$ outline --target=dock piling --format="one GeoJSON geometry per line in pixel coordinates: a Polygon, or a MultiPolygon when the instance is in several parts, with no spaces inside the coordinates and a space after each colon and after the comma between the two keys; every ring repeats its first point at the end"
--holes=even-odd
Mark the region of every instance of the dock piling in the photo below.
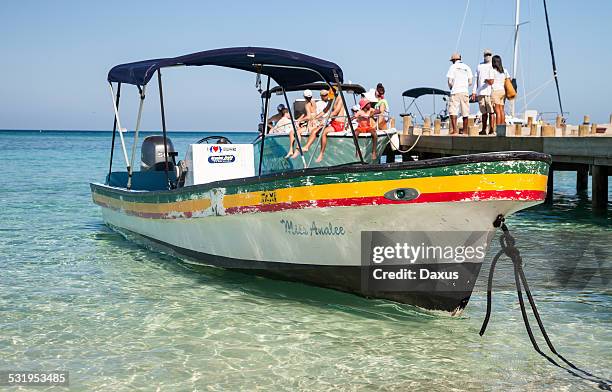
{"type": "Polygon", "coordinates": [[[549,170],[547,182],[547,191],[545,201],[546,204],[552,204],[553,198],[554,171],[551,166],[549,170]]]}
{"type": "Polygon", "coordinates": [[[537,124],[533,123],[532,123],[528,126],[530,126],[530,136],[537,136],[537,124]]]}
{"type": "Polygon", "coordinates": [[[587,136],[589,133],[589,126],[585,124],[583,124],[578,126],[578,136],[582,136],[580,137],[587,136]]]}
{"type": "Polygon", "coordinates": [[[546,124],[548,125],[543,125],[541,131],[541,136],[544,137],[554,137],[555,135],[555,128],[551,125],[550,125],[546,124]]]}
{"type": "Polygon", "coordinates": [[[441,120],[438,118],[437,117],[434,121],[434,132],[432,132],[436,135],[438,135],[440,134],[441,126],[441,120]]]}
{"type": "Polygon", "coordinates": [[[579,192],[583,192],[587,190],[588,190],[588,186],[589,166],[587,165],[581,165],[577,168],[576,187],[576,191],[579,192]]]}
{"type": "Polygon", "coordinates": [[[608,171],[606,166],[596,165],[592,165],[592,204],[594,209],[604,209],[607,207],[608,197],[608,171]]]}
{"type": "Polygon", "coordinates": [[[411,133],[412,121],[412,117],[409,115],[407,115],[403,117],[403,135],[407,136],[412,134],[411,133]]]}

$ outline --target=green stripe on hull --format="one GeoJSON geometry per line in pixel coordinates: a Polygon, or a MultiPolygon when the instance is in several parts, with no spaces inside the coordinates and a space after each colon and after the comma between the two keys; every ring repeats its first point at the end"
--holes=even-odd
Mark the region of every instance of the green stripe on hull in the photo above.
{"type": "MultiPolygon", "coordinates": [[[[266,190],[328,184],[391,180],[430,177],[453,176],[480,174],[548,174],[549,164],[542,161],[508,160],[506,161],[478,162],[472,163],[449,165],[437,167],[412,169],[408,167],[399,169],[341,173],[320,173],[284,179],[280,178],[248,184],[229,184],[224,187],[226,194],[233,194],[262,191],[266,190]]],[[[114,198],[119,198],[125,201],[131,201],[143,203],[166,203],[204,198],[208,198],[210,190],[220,186],[209,186],[202,185],[171,191],[143,192],[119,194],[111,190],[98,187],[94,191],[99,194],[114,198]]]]}

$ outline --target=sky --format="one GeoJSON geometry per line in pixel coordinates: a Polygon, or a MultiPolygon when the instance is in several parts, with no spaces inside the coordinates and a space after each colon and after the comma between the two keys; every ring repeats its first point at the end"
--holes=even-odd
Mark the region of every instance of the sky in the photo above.
{"type": "MultiPolygon", "coordinates": [[[[106,78],[109,69],[116,64],[152,58],[175,56],[208,49],[236,46],[265,46],[301,52],[335,62],[343,69],[345,79],[372,89],[379,81],[385,85],[392,115],[404,112],[401,93],[408,88],[423,86],[445,88],[450,54],[457,49],[473,70],[481,59],[482,48],[489,48],[502,57],[505,66],[512,72],[514,0],[399,1],[369,2],[359,0],[326,2],[252,1],[61,1],[3,0],[0,7],[0,129],[42,129],[107,130],[112,127],[113,115],[110,92],[106,78]]],[[[582,115],[589,114],[594,122],[607,122],[612,111],[610,100],[612,60],[612,0],[592,0],[580,2],[568,0],[548,0],[548,6],[563,105],[571,123],[581,121],[582,115]]],[[[162,71],[167,124],[169,130],[256,131],[261,103],[255,85],[255,74],[214,67],[180,67],[162,71]]],[[[518,111],[525,107],[543,112],[558,112],[542,0],[521,0],[520,40],[517,76],[519,88],[518,111]]],[[[150,83],[141,128],[152,131],[161,128],[157,85],[150,83]]],[[[134,129],[138,99],[135,86],[123,86],[121,109],[122,127],[134,129]]],[[[432,103],[428,100],[421,105],[425,112],[432,113],[432,103]]]]}

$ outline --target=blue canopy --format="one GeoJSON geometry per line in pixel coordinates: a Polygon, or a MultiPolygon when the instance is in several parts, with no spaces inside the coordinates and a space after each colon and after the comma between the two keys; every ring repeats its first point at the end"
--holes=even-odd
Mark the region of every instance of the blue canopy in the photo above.
{"type": "Polygon", "coordinates": [[[424,95],[438,95],[449,96],[451,91],[447,91],[435,88],[425,87],[418,87],[420,88],[415,88],[404,91],[402,95],[405,97],[418,98],[424,95]]]}
{"type": "Polygon", "coordinates": [[[277,49],[254,47],[236,47],[204,51],[176,57],[155,59],[117,65],[110,70],[107,78],[109,82],[117,82],[143,86],[147,84],[157,70],[162,68],[182,65],[187,66],[194,66],[213,65],[239,69],[269,76],[281,86],[287,87],[309,83],[326,81],[328,82],[343,81],[343,74],[341,69],[337,64],[321,59],[295,52],[277,49]]]}

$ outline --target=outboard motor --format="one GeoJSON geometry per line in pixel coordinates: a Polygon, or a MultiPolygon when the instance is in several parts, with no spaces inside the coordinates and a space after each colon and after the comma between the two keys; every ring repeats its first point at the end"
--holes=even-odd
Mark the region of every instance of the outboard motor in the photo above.
{"type": "MultiPolygon", "coordinates": [[[[143,141],[141,149],[141,171],[165,171],[164,140],[163,136],[157,135],[146,137],[143,141]]],[[[168,170],[173,171],[176,164],[174,159],[177,155],[172,142],[169,138],[166,138],[167,142],[168,164],[168,170]]]]}

